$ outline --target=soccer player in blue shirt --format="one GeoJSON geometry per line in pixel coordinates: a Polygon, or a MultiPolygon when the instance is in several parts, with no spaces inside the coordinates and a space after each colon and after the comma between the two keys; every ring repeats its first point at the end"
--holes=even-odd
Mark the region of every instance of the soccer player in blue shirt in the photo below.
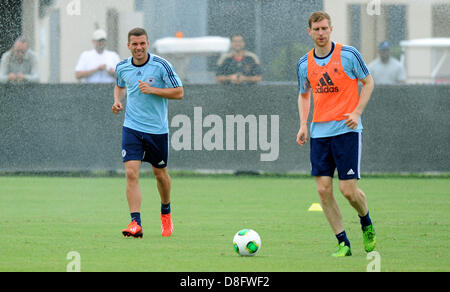
{"type": "Polygon", "coordinates": [[[123,236],[142,237],[143,233],[140,214],[141,210],[142,196],[139,184],[139,172],[142,161],[150,162],[157,182],[157,187],[161,200],[161,230],[162,236],[170,236],[173,230],[170,203],[171,179],[167,170],[168,153],[169,149],[168,124],[168,99],[181,100],[184,94],[182,82],[174,70],[171,64],[161,57],[148,53],[149,43],[148,36],[145,30],[141,28],[135,28],[128,33],[128,48],[133,56],[124,60],[117,65],[116,70],[117,81],[114,91],[114,103],[112,107],[112,113],[117,114],[124,110],[122,103],[126,90],[127,100],[124,123],[122,131],[122,154],[126,175],[126,193],[132,222],[122,232],[123,236]]]}

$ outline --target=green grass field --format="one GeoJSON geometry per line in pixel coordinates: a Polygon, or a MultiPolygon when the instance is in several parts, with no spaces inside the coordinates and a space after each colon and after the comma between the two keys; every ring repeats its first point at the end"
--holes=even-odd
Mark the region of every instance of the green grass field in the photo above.
{"type": "MultiPolygon", "coordinates": [[[[160,206],[154,178],[140,178],[144,200],[142,214],[144,239],[122,238],[121,231],[130,222],[123,178],[11,177],[0,177],[0,271],[65,271],[70,261],[66,255],[73,250],[80,254],[81,271],[183,271],[188,272],[211,271],[258,271],[365,271],[369,262],[363,249],[361,231],[357,214],[335,188],[335,192],[343,215],[347,233],[352,244],[353,256],[337,259],[330,257],[337,243],[322,212],[308,212],[309,205],[318,201],[314,180],[310,178],[249,177],[243,176],[173,177],[172,203],[174,234],[169,238],[161,238],[159,216],[160,206]],[[262,249],[256,257],[240,257],[233,250],[232,240],[235,233],[242,228],[253,228],[262,237],[262,249]]],[[[399,177],[395,178],[362,178],[360,185],[367,195],[371,216],[377,232],[381,271],[450,271],[450,216],[450,178],[417,178],[399,177]]]]}

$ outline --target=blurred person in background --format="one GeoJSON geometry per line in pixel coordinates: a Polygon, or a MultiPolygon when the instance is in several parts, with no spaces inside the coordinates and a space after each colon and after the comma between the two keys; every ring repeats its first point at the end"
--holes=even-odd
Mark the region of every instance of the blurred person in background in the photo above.
{"type": "Polygon", "coordinates": [[[374,80],[375,84],[384,85],[389,85],[402,84],[406,82],[406,74],[405,70],[403,66],[398,60],[391,56],[391,44],[387,41],[382,41],[378,47],[379,57],[370,63],[368,67],[374,80]]]}
{"type": "Polygon", "coordinates": [[[220,57],[217,64],[216,80],[220,83],[243,84],[253,84],[261,81],[262,79],[259,59],[255,53],[245,50],[245,41],[242,35],[238,34],[231,35],[231,52],[225,54],[220,57]]]}
{"type": "Polygon", "coordinates": [[[0,63],[0,82],[5,83],[39,82],[39,76],[38,59],[36,54],[28,48],[28,43],[25,38],[22,36],[17,39],[12,48],[2,56],[0,63]]]}
{"type": "Polygon", "coordinates": [[[95,48],[93,49],[82,53],[76,66],[75,75],[77,79],[87,83],[115,83],[115,70],[116,66],[120,61],[119,55],[115,52],[106,50],[107,36],[106,32],[101,29],[94,31],[92,38],[92,42],[95,48]]]}

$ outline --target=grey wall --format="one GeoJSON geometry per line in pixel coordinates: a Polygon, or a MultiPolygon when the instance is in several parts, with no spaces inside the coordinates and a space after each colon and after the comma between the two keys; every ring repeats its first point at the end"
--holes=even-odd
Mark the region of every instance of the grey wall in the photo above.
{"type": "MultiPolygon", "coordinates": [[[[169,169],[203,170],[257,170],[273,172],[309,172],[309,144],[301,149],[295,141],[299,123],[297,104],[297,86],[265,85],[252,86],[186,85],[183,101],[169,101],[169,120],[172,124],[169,169]],[[237,150],[238,127],[226,126],[227,116],[232,118],[241,115],[251,121],[254,117],[258,125],[255,133],[248,124],[243,133],[246,137],[244,150],[237,150]],[[262,134],[268,135],[267,143],[279,136],[279,148],[277,160],[264,162],[262,157],[272,151],[272,160],[275,154],[274,143],[271,150],[264,150],[260,140],[262,134]],[[208,150],[212,142],[219,144],[217,140],[209,138],[211,128],[223,134],[222,150],[208,150]],[[268,119],[267,131],[261,131],[263,119],[265,115],[268,119]],[[188,145],[190,137],[190,150],[174,150],[184,145],[188,145]],[[181,121],[190,122],[191,132],[187,132],[187,124],[176,124],[181,121]],[[234,136],[228,138],[226,130],[234,129],[234,136]],[[223,122],[222,129],[216,124],[207,121],[223,122]],[[235,143],[226,150],[232,138],[235,143]],[[249,138],[249,134],[255,134],[256,140],[249,138]],[[279,127],[275,129],[277,119],[271,116],[278,117],[279,127]],[[177,137],[185,132],[181,140],[177,137]]],[[[18,86],[0,85],[0,171],[62,171],[85,170],[119,170],[123,168],[121,161],[121,127],[124,115],[114,116],[111,112],[113,85],[72,85],[34,85],[18,86]]],[[[377,87],[363,117],[364,132],[363,137],[362,172],[405,172],[450,171],[450,86],[398,86],[394,87],[377,87]]]]}

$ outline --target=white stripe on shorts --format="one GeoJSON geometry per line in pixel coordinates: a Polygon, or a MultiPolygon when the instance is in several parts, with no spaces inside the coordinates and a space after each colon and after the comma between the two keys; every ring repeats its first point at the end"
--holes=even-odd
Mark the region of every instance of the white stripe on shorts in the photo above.
{"type": "Polygon", "coordinates": [[[358,134],[358,162],[357,169],[358,167],[357,174],[359,180],[360,178],[360,164],[361,160],[362,144],[362,134],[360,131],[358,134]]]}

